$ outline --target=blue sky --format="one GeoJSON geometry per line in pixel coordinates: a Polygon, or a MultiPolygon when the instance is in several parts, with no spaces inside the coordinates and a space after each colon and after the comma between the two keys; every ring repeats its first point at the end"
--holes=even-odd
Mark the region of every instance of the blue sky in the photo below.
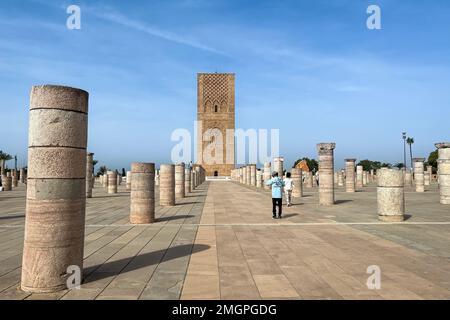
{"type": "Polygon", "coordinates": [[[32,85],[50,83],[77,87],[90,91],[89,132],[89,149],[101,163],[111,168],[127,168],[132,161],[169,162],[171,150],[175,143],[170,140],[171,132],[177,128],[192,129],[196,114],[196,72],[232,72],[236,74],[236,128],[280,128],[280,150],[289,166],[300,156],[316,157],[316,142],[336,142],[336,167],[342,167],[344,158],[370,159],[394,163],[403,161],[401,133],[404,129],[415,139],[414,156],[429,156],[435,142],[450,140],[450,3],[445,0],[420,1],[396,0],[235,1],[228,0],[104,1],[75,1],[1,0],[0,5],[0,149],[19,156],[19,166],[26,162],[29,91],[32,85]],[[367,7],[371,4],[380,5],[382,15],[382,30],[366,29],[367,7]],[[66,29],[67,8],[71,3],[81,6],[81,30],[66,29]]]}

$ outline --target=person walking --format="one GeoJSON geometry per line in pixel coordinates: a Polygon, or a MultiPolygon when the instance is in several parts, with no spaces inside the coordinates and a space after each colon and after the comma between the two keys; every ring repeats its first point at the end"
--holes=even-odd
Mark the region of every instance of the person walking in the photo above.
{"type": "Polygon", "coordinates": [[[282,215],[282,188],[284,187],[284,183],[283,180],[278,177],[278,172],[274,171],[272,174],[272,178],[266,181],[266,185],[271,186],[272,192],[272,203],[273,207],[272,209],[273,219],[276,219],[277,217],[276,207],[278,207],[278,218],[281,219],[282,215]]]}
{"type": "Polygon", "coordinates": [[[286,173],[286,178],[283,180],[284,184],[284,189],[286,197],[287,205],[289,207],[291,206],[292,192],[294,185],[293,181],[291,177],[291,173],[289,172],[286,173]]]}

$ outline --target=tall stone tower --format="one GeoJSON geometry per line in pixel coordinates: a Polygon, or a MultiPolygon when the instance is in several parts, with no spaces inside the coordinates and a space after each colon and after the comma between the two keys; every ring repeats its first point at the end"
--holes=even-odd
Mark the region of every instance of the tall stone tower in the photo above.
{"type": "Polygon", "coordinates": [[[231,170],[235,168],[234,140],[235,120],[235,75],[228,73],[199,73],[197,76],[198,94],[197,117],[198,122],[197,133],[197,163],[202,165],[205,169],[208,176],[231,176],[231,170]]]}

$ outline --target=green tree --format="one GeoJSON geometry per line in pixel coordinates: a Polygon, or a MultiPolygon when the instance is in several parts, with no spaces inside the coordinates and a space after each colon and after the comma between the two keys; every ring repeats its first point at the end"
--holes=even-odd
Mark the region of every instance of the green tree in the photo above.
{"type": "Polygon", "coordinates": [[[100,166],[99,170],[97,172],[96,176],[99,177],[101,175],[107,174],[106,173],[108,170],[106,166],[100,166]]]}
{"type": "Polygon", "coordinates": [[[409,136],[406,140],[406,141],[409,146],[410,153],[411,169],[413,166],[413,162],[412,158],[413,160],[412,148],[412,144],[414,144],[414,138],[410,137],[409,136]]]}
{"type": "Polygon", "coordinates": [[[0,150],[0,164],[1,168],[5,169],[5,165],[6,161],[12,160],[13,158],[13,156],[0,150]]]}
{"type": "Polygon", "coordinates": [[[405,168],[404,167],[404,163],[398,163],[393,166],[399,169],[405,168]]]}
{"type": "Polygon", "coordinates": [[[306,157],[304,157],[300,159],[296,160],[293,167],[296,167],[298,163],[299,163],[304,160],[305,160],[310,171],[317,172],[318,170],[318,163],[315,159],[311,159],[306,157]]]}
{"type": "Polygon", "coordinates": [[[436,148],[436,150],[430,153],[427,161],[427,165],[431,166],[433,168],[433,172],[436,172],[438,165],[437,166],[438,155],[438,151],[436,148]]]}

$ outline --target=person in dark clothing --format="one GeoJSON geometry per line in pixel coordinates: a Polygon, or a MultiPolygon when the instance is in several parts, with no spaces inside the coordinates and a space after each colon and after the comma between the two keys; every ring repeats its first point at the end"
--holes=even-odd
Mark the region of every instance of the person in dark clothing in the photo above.
{"type": "Polygon", "coordinates": [[[278,218],[281,219],[282,215],[282,189],[285,185],[283,180],[278,177],[278,172],[274,171],[272,174],[272,178],[270,180],[266,181],[266,185],[270,185],[272,189],[272,203],[273,207],[272,209],[273,219],[276,219],[277,217],[276,207],[278,207],[278,218]]]}

